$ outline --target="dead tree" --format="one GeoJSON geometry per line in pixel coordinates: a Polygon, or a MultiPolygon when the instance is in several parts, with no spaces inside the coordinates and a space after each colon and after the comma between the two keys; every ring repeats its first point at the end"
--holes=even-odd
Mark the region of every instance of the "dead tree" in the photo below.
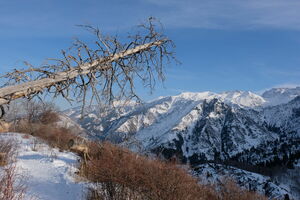
{"type": "Polygon", "coordinates": [[[20,98],[30,98],[39,97],[44,93],[49,94],[53,94],[53,97],[61,96],[71,102],[76,100],[82,103],[82,109],[86,104],[88,98],[90,104],[95,101],[100,104],[110,104],[115,100],[124,100],[139,99],[135,89],[136,81],[140,81],[151,90],[154,88],[156,80],[164,81],[164,66],[175,60],[173,50],[175,44],[163,34],[162,27],[154,18],[149,18],[147,24],[143,24],[138,26],[135,34],[129,34],[127,38],[120,39],[116,36],[105,36],[96,28],[89,26],[81,26],[96,35],[96,41],[89,45],[82,41],[77,39],[71,47],[66,51],[62,51],[62,59],[48,59],[46,64],[39,67],[35,67],[26,62],[25,64],[28,68],[24,70],[15,70],[1,77],[7,79],[7,83],[0,88],[0,102],[2,113],[4,112],[3,105],[7,105],[13,100],[20,98]]]}

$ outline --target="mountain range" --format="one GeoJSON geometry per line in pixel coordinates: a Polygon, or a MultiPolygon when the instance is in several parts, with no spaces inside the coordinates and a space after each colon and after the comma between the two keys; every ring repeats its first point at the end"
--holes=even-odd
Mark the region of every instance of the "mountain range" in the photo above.
{"type": "Polygon", "coordinates": [[[81,119],[81,108],[70,109],[63,113],[81,126],[85,133],[93,139],[108,140],[120,144],[140,153],[159,156],[165,159],[176,159],[183,164],[191,165],[191,173],[205,182],[213,182],[220,181],[221,177],[228,176],[232,178],[243,187],[260,192],[271,198],[279,198],[300,199],[300,87],[295,88],[274,88],[266,91],[261,95],[246,91],[235,91],[219,93],[208,92],[192,93],[185,93],[175,96],[161,97],[153,101],[141,104],[130,103],[125,105],[119,101],[112,109],[102,106],[93,106],[86,109],[81,119]]]}

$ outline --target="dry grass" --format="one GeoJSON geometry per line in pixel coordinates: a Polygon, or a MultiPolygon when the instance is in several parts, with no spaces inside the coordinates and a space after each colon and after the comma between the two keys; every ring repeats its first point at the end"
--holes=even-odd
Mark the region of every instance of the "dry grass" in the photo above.
{"type": "Polygon", "coordinates": [[[88,189],[87,196],[87,200],[125,200],[129,199],[134,200],[206,200],[261,200],[266,199],[259,195],[242,189],[232,182],[227,182],[218,186],[204,185],[198,184],[198,181],[187,173],[187,171],[172,163],[165,162],[140,156],[127,150],[108,143],[99,144],[91,142],[89,146],[91,159],[81,167],[81,175],[94,183],[94,186],[88,189]]]}

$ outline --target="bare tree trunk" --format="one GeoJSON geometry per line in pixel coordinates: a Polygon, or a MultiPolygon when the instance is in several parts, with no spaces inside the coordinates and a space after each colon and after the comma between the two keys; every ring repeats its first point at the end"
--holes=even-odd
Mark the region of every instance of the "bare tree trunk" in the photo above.
{"type": "Polygon", "coordinates": [[[111,67],[106,65],[101,66],[101,64],[109,63],[115,61],[119,59],[139,52],[147,49],[154,46],[159,46],[165,41],[161,40],[162,41],[157,41],[138,46],[136,47],[122,52],[108,57],[97,60],[91,63],[87,63],[81,66],[71,69],[67,71],[58,73],[52,78],[45,78],[16,85],[0,88],[0,105],[6,104],[13,100],[31,95],[40,92],[46,88],[48,88],[58,83],[71,79],[75,78],[81,75],[85,75],[89,73],[93,70],[103,71],[107,70],[111,67]]]}

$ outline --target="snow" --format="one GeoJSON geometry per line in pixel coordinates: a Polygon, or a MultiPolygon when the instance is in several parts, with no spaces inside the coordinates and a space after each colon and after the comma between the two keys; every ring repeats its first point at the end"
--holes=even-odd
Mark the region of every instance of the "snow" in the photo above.
{"type": "Polygon", "coordinates": [[[193,93],[191,92],[186,92],[181,94],[175,97],[179,97],[187,99],[202,100],[206,99],[210,100],[214,98],[217,98],[229,104],[237,105],[244,108],[253,108],[262,106],[264,107],[269,106],[273,106],[282,104],[287,103],[295,98],[295,97],[300,96],[300,87],[293,88],[273,88],[264,92],[262,95],[259,95],[249,91],[229,91],[218,93],[208,92],[210,91],[193,93]]]}
{"type": "Polygon", "coordinates": [[[226,103],[236,104],[242,107],[248,107],[252,108],[256,107],[261,106],[267,102],[262,97],[249,91],[235,91],[233,92],[225,92],[220,94],[219,97],[222,100],[226,103]]]}
{"type": "Polygon", "coordinates": [[[61,152],[57,149],[54,149],[41,142],[37,142],[36,138],[32,137],[26,138],[23,134],[13,133],[4,133],[0,134],[0,138],[15,140],[18,144],[18,154],[16,162],[17,165],[18,173],[25,176],[25,184],[27,188],[27,194],[26,199],[31,199],[33,198],[45,200],[65,200],[70,199],[74,200],[81,199],[84,195],[84,184],[76,181],[74,175],[78,158],[75,154],[68,152],[61,152]]]}
{"type": "Polygon", "coordinates": [[[219,93],[215,93],[206,91],[207,92],[200,92],[196,93],[186,92],[174,97],[180,97],[186,99],[198,101],[201,100],[210,100],[214,98],[220,99],[226,103],[230,104],[234,104],[239,106],[242,107],[250,107],[252,108],[264,105],[267,101],[262,97],[249,91],[231,91],[219,93]]]}
{"type": "Polygon", "coordinates": [[[273,88],[263,93],[262,96],[266,101],[266,106],[272,106],[287,103],[296,97],[300,95],[300,87],[296,87],[294,88],[273,88]]]}

